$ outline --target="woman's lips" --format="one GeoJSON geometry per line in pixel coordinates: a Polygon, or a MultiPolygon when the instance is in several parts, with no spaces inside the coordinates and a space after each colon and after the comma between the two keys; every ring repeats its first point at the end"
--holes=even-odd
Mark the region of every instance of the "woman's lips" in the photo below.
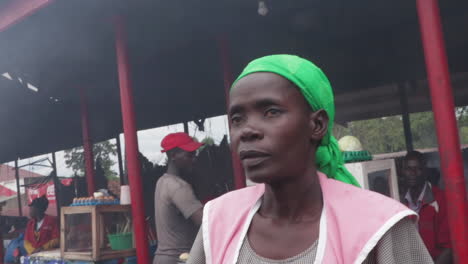
{"type": "Polygon", "coordinates": [[[272,156],[271,155],[265,152],[256,150],[244,150],[239,152],[239,156],[241,160],[244,167],[247,168],[255,167],[260,165],[270,158],[272,156]]]}

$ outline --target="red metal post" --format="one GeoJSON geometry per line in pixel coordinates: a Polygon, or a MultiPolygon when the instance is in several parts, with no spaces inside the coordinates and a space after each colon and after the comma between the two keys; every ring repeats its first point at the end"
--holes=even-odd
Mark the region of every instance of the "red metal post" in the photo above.
{"type": "Polygon", "coordinates": [[[450,81],[447,59],[438,4],[438,0],[417,0],[417,6],[425,58],[426,66],[437,133],[442,172],[444,179],[446,191],[450,232],[456,263],[468,263],[468,220],[466,210],[466,194],[463,169],[463,161],[461,155],[458,131],[455,117],[453,93],[450,81]]]}
{"type": "Polygon", "coordinates": [[[130,65],[128,51],[126,44],[127,37],[125,27],[124,19],[120,17],[115,18],[117,64],[118,70],[120,90],[122,116],[123,120],[126,157],[127,157],[128,175],[129,184],[131,192],[131,204],[132,208],[133,224],[135,235],[137,254],[137,263],[145,264],[150,262],[148,240],[147,241],[145,218],[141,172],[141,166],[140,166],[136,125],[131,82],[130,77],[130,65]]]}
{"type": "MultiPolygon", "coordinates": [[[[229,102],[229,98],[230,90],[232,84],[234,80],[232,74],[231,65],[229,57],[229,47],[227,38],[224,34],[218,38],[218,43],[221,60],[223,69],[224,85],[225,91],[226,105],[228,106],[229,102]]],[[[244,188],[246,185],[246,178],[238,155],[235,151],[231,151],[232,157],[232,162],[234,173],[234,184],[236,189],[244,188]]]]}
{"type": "Polygon", "coordinates": [[[85,165],[85,172],[87,184],[88,195],[92,196],[95,190],[94,165],[93,146],[90,136],[89,126],[88,107],[87,101],[86,90],[84,87],[80,87],[80,92],[81,114],[82,132],[84,153],[85,165]]]}

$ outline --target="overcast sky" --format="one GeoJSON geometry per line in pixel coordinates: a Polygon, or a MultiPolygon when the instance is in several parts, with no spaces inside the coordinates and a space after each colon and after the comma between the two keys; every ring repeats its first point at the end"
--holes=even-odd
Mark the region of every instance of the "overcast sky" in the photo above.
{"type": "MultiPolygon", "coordinates": [[[[152,162],[162,164],[165,160],[165,155],[161,153],[161,149],[160,144],[165,135],[175,132],[183,132],[183,124],[178,124],[165,127],[151,129],[140,131],[138,133],[139,150],[152,162]]],[[[208,136],[214,139],[216,143],[219,143],[228,130],[226,116],[220,116],[218,117],[210,118],[205,121],[205,132],[199,131],[195,123],[191,122],[189,124],[189,134],[196,137],[200,141],[208,136]]],[[[58,175],[62,177],[69,176],[73,176],[73,171],[69,168],[66,167],[63,150],[56,153],[58,175]]],[[[22,168],[28,170],[44,175],[48,175],[53,169],[39,166],[26,166],[22,168]]],[[[24,159],[19,161],[19,166],[25,165],[42,158],[47,157],[51,160],[51,154],[24,159]]],[[[124,152],[125,142],[123,135],[121,133],[122,152],[124,152]]],[[[118,174],[117,157],[114,157],[116,164],[113,168],[118,174]]],[[[7,165],[14,166],[14,162],[9,162],[7,165]]],[[[42,164],[49,164],[47,161],[42,164]]],[[[111,142],[115,143],[114,138],[111,142]]]]}

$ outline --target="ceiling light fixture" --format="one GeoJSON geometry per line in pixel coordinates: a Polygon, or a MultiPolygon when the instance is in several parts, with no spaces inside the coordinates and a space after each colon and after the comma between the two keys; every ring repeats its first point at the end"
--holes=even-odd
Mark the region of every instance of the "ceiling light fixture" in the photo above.
{"type": "Polygon", "coordinates": [[[262,16],[266,16],[267,15],[269,11],[268,6],[267,7],[266,1],[261,0],[261,1],[258,2],[258,14],[262,16]]]}
{"type": "Polygon", "coordinates": [[[29,83],[27,83],[27,87],[31,90],[35,92],[38,92],[39,89],[33,85],[29,83]]]}
{"type": "Polygon", "coordinates": [[[10,80],[12,80],[12,79],[11,75],[7,72],[6,72],[2,74],[2,76],[10,80]]]}

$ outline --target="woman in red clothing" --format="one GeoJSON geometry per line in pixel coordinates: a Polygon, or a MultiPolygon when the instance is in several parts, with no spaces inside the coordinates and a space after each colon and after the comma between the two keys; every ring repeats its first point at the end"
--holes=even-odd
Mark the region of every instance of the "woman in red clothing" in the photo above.
{"type": "Polygon", "coordinates": [[[46,250],[58,247],[59,243],[59,230],[57,221],[56,217],[51,216],[44,214],[48,207],[48,201],[46,197],[42,195],[42,197],[34,199],[30,205],[30,216],[31,218],[28,223],[25,233],[24,247],[29,255],[36,253],[40,251],[46,250]]]}

